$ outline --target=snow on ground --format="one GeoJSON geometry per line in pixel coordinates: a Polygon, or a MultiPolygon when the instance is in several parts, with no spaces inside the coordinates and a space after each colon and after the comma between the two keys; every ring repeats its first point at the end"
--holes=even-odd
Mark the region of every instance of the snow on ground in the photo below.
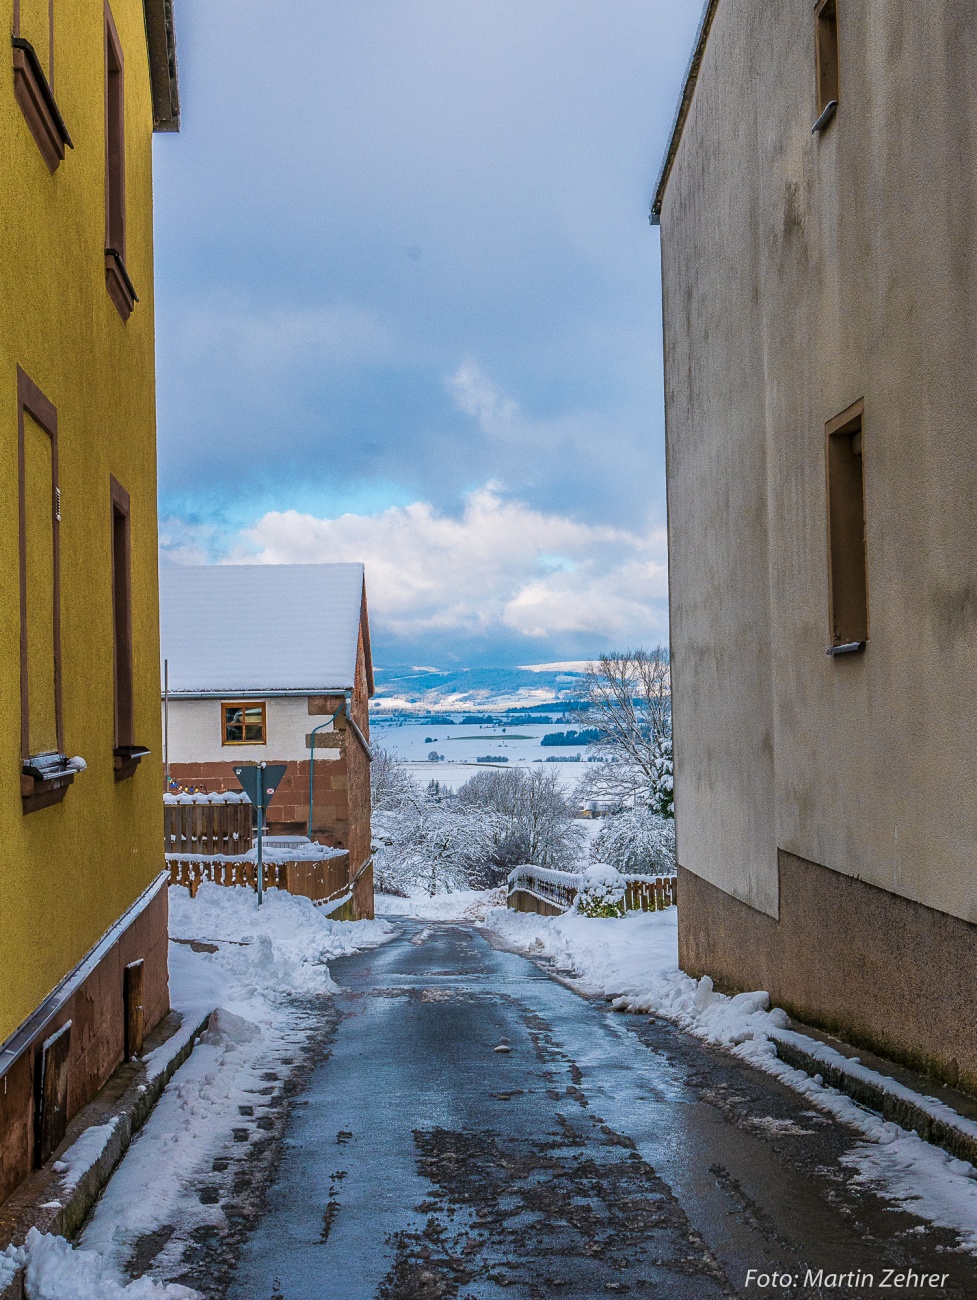
{"type": "Polygon", "coordinates": [[[546,959],[583,992],[609,997],[616,1008],[660,1016],[709,1043],[728,1050],[777,1078],[861,1133],[866,1139],[844,1157],[854,1182],[870,1188],[907,1211],[960,1233],[963,1245],[977,1254],[977,1169],[857,1105],[849,1097],[779,1060],[770,1034],[790,1025],[785,1011],[770,1007],[766,992],[747,992],[729,998],[715,991],[709,977],[696,981],[677,969],[677,907],[654,913],[631,913],[624,919],[591,919],[571,914],[548,918],[498,907],[487,911],[483,924],[505,945],[530,957],[546,959]]]}
{"type": "MultiPolygon", "coordinates": [[[[184,1032],[189,1032],[212,1010],[211,1022],[186,1063],[179,1069],[106,1188],[76,1250],[60,1238],[33,1233],[22,1250],[0,1257],[0,1282],[14,1262],[27,1264],[28,1295],[34,1300],[157,1300],[188,1300],[198,1293],[176,1284],[163,1285],[146,1276],[130,1283],[124,1267],[138,1239],[165,1224],[181,1225],[153,1265],[173,1275],[187,1232],[198,1226],[223,1223],[222,1209],[199,1202],[200,1181],[211,1171],[214,1156],[233,1141],[232,1129],[242,1124],[239,1105],[253,1103],[264,1072],[288,1073],[280,1058],[299,1051],[316,1027],[306,1000],[336,992],[328,961],[387,941],[396,932],[385,921],[332,922],[307,899],[267,890],[260,910],[251,890],[203,884],[194,900],[180,886],[170,889],[170,937],[205,945],[215,951],[195,951],[185,942],[170,943],[170,989],[172,1006],[184,1014],[184,1032]]],[[[89,1134],[64,1155],[66,1166],[82,1170],[82,1144],[101,1146],[89,1134]]]]}
{"type": "Polygon", "coordinates": [[[408,916],[421,919],[478,922],[483,921],[490,909],[505,906],[506,893],[505,886],[495,890],[479,891],[460,891],[435,895],[419,894],[408,898],[377,894],[375,900],[375,910],[378,916],[408,916]]]}

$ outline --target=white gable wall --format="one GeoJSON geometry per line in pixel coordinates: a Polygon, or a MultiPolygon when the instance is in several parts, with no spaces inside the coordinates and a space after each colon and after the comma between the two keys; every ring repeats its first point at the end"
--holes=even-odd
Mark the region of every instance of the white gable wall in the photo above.
{"type": "MultiPolygon", "coordinates": [[[[308,756],[307,735],[324,721],[328,724],[317,734],[324,735],[335,728],[323,715],[309,715],[307,696],[272,697],[265,700],[267,744],[222,745],[222,699],[169,699],[168,756],[170,764],[257,761],[281,762],[306,760],[308,756]]],[[[340,759],[340,749],[316,749],[315,762],[340,759]]],[[[234,695],[227,695],[226,702],[234,702],[234,695]]]]}

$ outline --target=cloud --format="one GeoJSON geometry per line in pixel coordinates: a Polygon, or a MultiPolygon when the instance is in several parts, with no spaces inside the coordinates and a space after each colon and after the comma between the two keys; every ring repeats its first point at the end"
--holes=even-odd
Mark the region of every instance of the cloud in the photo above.
{"type": "Polygon", "coordinates": [[[490,436],[509,436],[518,431],[521,422],[518,404],[514,400],[504,397],[473,360],[469,359],[460,365],[456,372],[447,381],[447,386],[452,395],[459,410],[477,420],[482,431],[490,436]]]}
{"type": "Polygon", "coordinates": [[[365,562],[372,621],[379,633],[401,640],[424,640],[434,634],[466,638],[523,638],[533,642],[587,639],[596,650],[610,643],[634,643],[661,636],[665,626],[666,570],[664,529],[652,528],[642,534],[606,525],[588,525],[507,497],[492,482],[468,495],[460,518],[439,512],[430,503],[418,502],[372,514],[347,514],[331,519],[290,511],[267,513],[245,531],[229,562],[293,563],[355,560],[365,562]]]}

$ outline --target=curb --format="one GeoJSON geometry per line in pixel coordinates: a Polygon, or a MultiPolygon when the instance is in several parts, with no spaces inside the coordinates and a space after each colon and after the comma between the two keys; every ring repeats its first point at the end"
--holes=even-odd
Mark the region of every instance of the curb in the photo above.
{"type": "MultiPolygon", "coordinates": [[[[38,1170],[4,1203],[0,1217],[0,1243],[22,1244],[32,1226],[42,1232],[71,1239],[77,1234],[134,1138],[145,1123],[173,1075],[189,1057],[201,1033],[206,1029],[211,1012],[191,1028],[184,1019],[173,1024],[177,1014],[171,1012],[162,1025],[171,1028],[170,1034],[135,1065],[123,1063],[102,1090],[102,1094],[80,1112],[69,1126],[69,1135],[45,1166],[38,1170]],[[73,1185],[65,1189],[64,1176],[52,1167],[69,1153],[74,1142],[100,1124],[110,1128],[103,1147],[73,1185]],[[125,1085],[117,1099],[106,1102],[105,1095],[121,1082],[125,1085]]],[[[0,1300],[25,1300],[23,1268],[0,1292],[0,1300]]]]}
{"type": "Polygon", "coordinates": [[[914,1131],[924,1140],[945,1150],[948,1154],[977,1166],[977,1123],[960,1115],[944,1103],[916,1092],[895,1080],[873,1070],[825,1045],[794,1031],[779,1030],[768,1033],[779,1060],[812,1076],[819,1075],[824,1084],[834,1088],[904,1129],[914,1131]]]}

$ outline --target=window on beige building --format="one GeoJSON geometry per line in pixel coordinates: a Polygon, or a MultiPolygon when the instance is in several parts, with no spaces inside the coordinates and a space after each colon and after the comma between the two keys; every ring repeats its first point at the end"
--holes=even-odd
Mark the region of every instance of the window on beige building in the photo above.
{"type": "Polygon", "coordinates": [[[816,129],[823,129],[831,119],[839,101],[839,57],[837,0],[821,0],[816,9],[816,44],[817,118],[816,129]]]}
{"type": "Polygon", "coordinates": [[[222,714],[222,743],[226,745],[249,744],[266,744],[266,707],[264,703],[248,702],[223,702],[221,706],[222,714]]]}
{"type": "Polygon", "coordinates": [[[868,607],[862,430],[864,405],[859,401],[826,425],[830,614],[832,647],[857,647],[868,640],[868,607]]]}

